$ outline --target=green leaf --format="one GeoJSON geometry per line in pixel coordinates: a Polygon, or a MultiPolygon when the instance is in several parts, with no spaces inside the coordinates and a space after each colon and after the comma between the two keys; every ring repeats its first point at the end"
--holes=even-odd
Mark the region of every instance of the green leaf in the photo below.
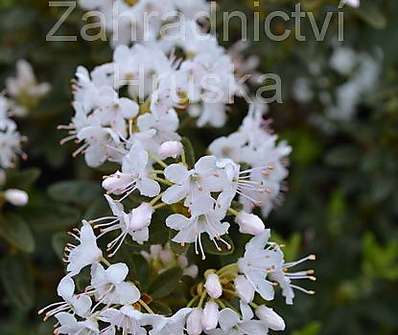
{"type": "Polygon", "coordinates": [[[183,270],[179,267],[175,267],[173,268],[161,273],[160,275],[156,277],[154,281],[150,285],[148,291],[152,298],[156,300],[163,298],[169,295],[174,291],[178,284],[182,276],[183,270]]]}
{"type": "Polygon", "coordinates": [[[181,141],[182,144],[184,149],[186,162],[189,168],[193,168],[194,165],[196,161],[195,156],[195,154],[192,143],[191,142],[188,138],[184,137],[183,137],[181,141]]]}
{"type": "Polygon", "coordinates": [[[65,203],[70,203],[78,205],[88,206],[99,197],[103,194],[100,188],[97,183],[89,181],[64,181],[51,185],[48,189],[48,193],[50,197],[54,200],[65,203]]]}
{"type": "Polygon", "coordinates": [[[293,334],[294,335],[316,335],[320,333],[321,329],[321,325],[320,323],[315,321],[316,322],[312,322],[306,326],[302,329],[298,331],[294,331],[293,334]]]}
{"type": "Polygon", "coordinates": [[[60,259],[62,260],[64,255],[64,249],[68,239],[67,235],[63,232],[61,232],[54,234],[52,237],[52,246],[55,252],[59,258],[60,259]]]}
{"type": "Polygon", "coordinates": [[[26,169],[22,171],[15,170],[11,170],[7,171],[7,180],[5,188],[15,188],[25,190],[29,189],[39,177],[41,173],[40,169],[34,168],[29,168],[31,169],[26,169]]]}
{"type": "Polygon", "coordinates": [[[168,316],[172,314],[172,312],[171,308],[167,305],[163,303],[159,302],[153,302],[150,304],[150,308],[157,314],[168,316]]]}
{"type": "Polygon", "coordinates": [[[13,214],[9,214],[0,219],[0,235],[7,241],[12,245],[20,250],[28,253],[32,253],[35,248],[35,242],[31,230],[24,220],[20,216],[13,214]]]}
{"type": "Polygon", "coordinates": [[[362,0],[361,3],[360,7],[354,10],[357,15],[366,22],[374,28],[377,29],[382,29],[386,28],[387,22],[386,18],[378,6],[374,1],[375,0],[362,0]]]}
{"type": "Polygon", "coordinates": [[[14,256],[4,259],[0,264],[0,277],[8,299],[17,307],[21,309],[27,310],[33,307],[34,303],[34,292],[33,277],[31,271],[23,259],[14,256]]]}
{"type": "Polygon", "coordinates": [[[24,216],[29,215],[31,224],[34,231],[55,231],[64,230],[69,228],[77,224],[81,218],[81,214],[79,210],[69,206],[60,204],[46,204],[42,203],[42,204],[29,208],[29,212],[25,213],[24,212],[24,216]]]}

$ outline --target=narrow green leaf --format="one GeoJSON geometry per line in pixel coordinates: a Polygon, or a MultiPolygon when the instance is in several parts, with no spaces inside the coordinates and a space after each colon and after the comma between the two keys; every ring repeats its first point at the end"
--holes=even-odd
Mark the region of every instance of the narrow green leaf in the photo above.
{"type": "Polygon", "coordinates": [[[33,307],[34,303],[34,292],[33,277],[31,271],[23,259],[14,256],[4,259],[0,264],[0,277],[8,299],[17,307],[24,310],[27,310],[33,307]]]}
{"type": "Polygon", "coordinates": [[[179,267],[175,267],[171,269],[161,273],[150,285],[148,291],[152,298],[156,300],[156,299],[160,299],[165,297],[169,295],[174,291],[178,284],[182,276],[182,269],[179,267]]]}
{"type": "Polygon", "coordinates": [[[8,242],[12,245],[20,250],[28,253],[32,253],[35,248],[35,242],[31,230],[25,221],[20,216],[13,214],[9,214],[0,219],[0,235],[8,242]]]}
{"type": "Polygon", "coordinates": [[[194,165],[196,161],[195,156],[195,154],[192,143],[191,142],[188,138],[184,137],[183,137],[181,141],[182,144],[184,149],[185,154],[186,162],[189,168],[193,168],[194,165]]]}

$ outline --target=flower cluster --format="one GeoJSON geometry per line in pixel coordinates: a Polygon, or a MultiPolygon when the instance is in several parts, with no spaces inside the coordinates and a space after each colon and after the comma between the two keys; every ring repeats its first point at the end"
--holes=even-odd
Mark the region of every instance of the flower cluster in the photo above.
{"type": "MultiPolygon", "coordinates": [[[[82,228],[69,233],[77,242],[66,244],[65,257],[67,276],[59,283],[58,294],[63,300],[42,310],[46,319],[53,316],[57,319],[56,334],[115,334],[118,330],[123,334],[192,334],[265,334],[270,330],[284,330],[284,320],[263,302],[273,300],[275,288],[279,285],[288,304],[293,303],[294,289],[312,293],[292,283],[296,279],[314,279],[312,271],[289,272],[289,268],[315,257],[309,257],[294,263],[286,262],[280,246],[269,241],[270,234],[261,218],[254,211],[259,206],[266,217],[278,201],[287,173],[287,158],[292,149],[272,134],[264,117],[266,108],[257,102],[249,106],[249,112],[238,131],[227,137],[217,139],[209,147],[209,154],[195,160],[189,140],[182,137],[179,130],[181,121],[193,116],[197,118],[197,126],[210,125],[217,127],[226,124],[226,106],[241,90],[233,59],[218,43],[215,37],[203,32],[197,20],[182,21],[169,32],[167,43],[136,43],[131,48],[122,44],[114,50],[113,62],[96,67],[91,73],[83,67],[78,68],[73,86],[75,115],[69,125],[60,127],[70,132],[63,142],[74,140],[81,146],[74,154],[84,153],[88,166],[97,167],[108,161],[116,163],[117,171],[103,177],[102,185],[111,215],[83,222],[82,228]],[[159,315],[152,310],[153,298],[132,275],[126,263],[110,263],[107,258],[122,258],[128,245],[133,245],[157,273],[164,274],[171,267],[178,267],[183,276],[196,281],[191,290],[191,301],[180,305],[172,316],[159,315]],[[240,260],[217,270],[207,270],[203,275],[195,262],[198,254],[205,261],[210,248],[221,254],[232,250],[233,242],[229,235],[233,229],[244,237],[253,236],[240,260]],[[171,238],[167,246],[150,245],[151,231],[159,225],[166,229],[171,238]],[[89,282],[81,293],[75,293],[75,278],[89,267],[91,271],[89,282]],[[185,251],[178,256],[170,245],[177,246],[185,251]],[[131,198],[140,200],[132,209],[131,198]]],[[[129,2],[126,14],[137,10],[150,1],[129,2]]],[[[85,6],[99,8],[109,2],[84,1],[85,6]]],[[[192,14],[197,10],[196,3],[192,1],[192,14]]],[[[254,70],[250,65],[239,69],[254,70]]],[[[175,3],[166,0],[164,7],[175,3]]],[[[155,32],[159,27],[154,23],[155,32]]]]}
{"type": "MultiPolygon", "coordinates": [[[[17,61],[17,73],[15,78],[11,77],[6,80],[6,90],[0,97],[0,187],[6,183],[6,174],[4,169],[15,167],[18,156],[25,158],[26,156],[22,149],[22,143],[27,139],[19,133],[17,124],[12,117],[22,117],[26,115],[31,108],[34,108],[41,98],[48,93],[50,86],[46,83],[38,84],[30,64],[24,60],[17,61]]],[[[0,198],[16,206],[24,206],[28,200],[28,195],[23,191],[14,189],[10,189],[0,193],[0,198]]]]}
{"type": "Polygon", "coordinates": [[[301,77],[295,81],[293,93],[297,101],[304,103],[309,103],[317,98],[325,107],[327,117],[332,120],[339,120],[343,121],[350,120],[354,117],[358,106],[377,84],[379,82],[382,65],[382,56],[379,51],[374,55],[363,52],[358,52],[349,47],[343,46],[335,46],[327,64],[315,61],[308,66],[309,73],[311,78],[301,77]],[[335,88],[335,92],[331,94],[331,90],[337,80],[342,83],[335,88]]]}
{"type": "Polygon", "coordinates": [[[79,5],[85,10],[90,11],[97,16],[101,24],[106,31],[112,35],[112,45],[128,44],[139,41],[154,42],[158,41],[160,32],[165,23],[171,24],[178,22],[182,19],[199,19],[208,16],[209,6],[206,0],[190,0],[186,1],[172,0],[165,0],[161,2],[152,0],[79,0],[79,5]]]}

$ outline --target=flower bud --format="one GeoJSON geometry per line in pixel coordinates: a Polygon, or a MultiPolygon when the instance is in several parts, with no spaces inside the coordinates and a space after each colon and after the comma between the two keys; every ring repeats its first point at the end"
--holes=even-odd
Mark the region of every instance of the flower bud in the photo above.
{"type": "Polygon", "coordinates": [[[102,181],[102,186],[107,192],[117,194],[122,194],[127,185],[131,182],[131,177],[118,171],[114,174],[104,179],[103,183],[102,181]]]}
{"type": "Polygon", "coordinates": [[[222,294],[223,292],[221,284],[218,275],[214,273],[213,273],[209,275],[208,274],[207,279],[205,285],[204,285],[209,296],[214,299],[218,299],[222,294]]]}
{"type": "Polygon", "coordinates": [[[258,235],[264,232],[265,228],[263,221],[256,215],[247,213],[248,212],[241,211],[235,220],[236,222],[240,227],[240,232],[245,234],[258,235]]]}
{"type": "Polygon", "coordinates": [[[181,143],[177,141],[167,141],[162,144],[159,149],[158,152],[161,159],[164,159],[172,157],[172,158],[176,158],[181,155],[182,151],[183,151],[183,147],[181,143]]]}
{"type": "Polygon", "coordinates": [[[257,308],[255,312],[256,316],[262,321],[263,321],[268,328],[277,331],[283,331],[285,328],[285,323],[283,319],[275,312],[274,312],[272,308],[269,308],[263,305],[257,308]]]}
{"type": "Polygon", "coordinates": [[[202,321],[203,330],[208,331],[215,329],[217,327],[219,320],[219,310],[218,306],[215,302],[209,301],[211,302],[206,303],[204,310],[203,308],[202,321]]]}
{"type": "Polygon", "coordinates": [[[6,200],[6,201],[15,206],[25,206],[28,202],[29,198],[27,193],[24,191],[16,189],[9,189],[4,192],[4,196],[6,200]]]}
{"type": "Polygon", "coordinates": [[[133,231],[137,231],[147,227],[151,224],[152,215],[154,211],[153,207],[148,203],[142,203],[141,205],[136,208],[132,210],[131,214],[124,214],[127,216],[126,220],[128,228],[129,229],[133,231]]]}
{"type": "Polygon", "coordinates": [[[241,275],[236,278],[235,283],[235,288],[241,300],[248,304],[252,302],[254,298],[255,292],[255,290],[252,284],[247,280],[245,276],[241,275]]]}
{"type": "Polygon", "coordinates": [[[203,330],[202,323],[202,317],[203,311],[199,308],[195,308],[190,314],[187,319],[187,324],[186,328],[188,335],[198,335],[202,334],[203,330]]]}

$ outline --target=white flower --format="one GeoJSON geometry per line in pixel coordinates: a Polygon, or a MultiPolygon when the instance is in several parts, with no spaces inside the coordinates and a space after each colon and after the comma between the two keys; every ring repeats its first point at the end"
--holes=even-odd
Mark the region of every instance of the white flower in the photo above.
{"type": "Polygon", "coordinates": [[[166,317],[162,316],[154,315],[151,324],[153,328],[149,333],[149,335],[162,335],[166,334],[179,335],[185,335],[184,331],[187,317],[189,313],[193,310],[189,308],[181,308],[177,313],[170,317],[166,317]]]}
{"type": "Polygon", "coordinates": [[[263,233],[265,229],[265,227],[263,221],[256,215],[247,213],[243,211],[239,213],[239,214],[236,218],[236,222],[237,222],[240,228],[240,232],[245,234],[258,235],[263,233]]]}
{"type": "Polygon", "coordinates": [[[173,158],[175,159],[182,154],[183,150],[183,147],[181,143],[177,141],[165,141],[159,148],[159,157],[163,160],[167,158],[173,158]]]}
{"type": "Polygon", "coordinates": [[[29,198],[27,193],[24,191],[16,189],[9,189],[4,192],[4,196],[5,200],[15,206],[25,206],[28,202],[29,198]]]}
{"type": "Polygon", "coordinates": [[[116,133],[122,137],[127,137],[127,121],[132,119],[138,114],[139,108],[138,104],[134,101],[127,98],[119,98],[118,94],[110,87],[104,86],[99,91],[99,96],[97,101],[98,105],[97,109],[94,110],[94,117],[98,119],[99,123],[104,127],[108,126],[116,133]]]}
{"type": "Polygon", "coordinates": [[[110,193],[118,195],[124,194],[123,199],[129,195],[137,189],[140,191],[141,195],[153,197],[160,193],[160,187],[158,183],[149,177],[150,175],[151,166],[149,160],[149,156],[140,143],[136,142],[131,148],[129,152],[123,157],[121,173],[119,172],[106,178],[103,183],[103,187],[110,193]]]}
{"type": "Polygon", "coordinates": [[[207,276],[206,281],[204,286],[209,296],[214,299],[217,299],[221,297],[223,293],[223,290],[218,275],[214,273],[212,273],[207,276]]]}
{"type": "Polygon", "coordinates": [[[273,300],[274,296],[274,287],[272,282],[266,279],[267,276],[270,272],[280,268],[283,262],[283,257],[277,248],[275,249],[271,244],[267,249],[268,242],[270,235],[270,230],[266,230],[265,232],[252,238],[250,242],[246,245],[244,257],[238,261],[239,269],[257,292],[258,292],[264,300],[273,300]]]}
{"type": "Polygon", "coordinates": [[[210,211],[215,202],[211,196],[211,192],[219,192],[223,190],[224,182],[221,172],[217,166],[217,159],[213,156],[206,156],[199,159],[192,170],[188,170],[183,164],[173,164],[167,167],[164,172],[166,178],[175,184],[166,190],[162,197],[163,202],[170,204],[176,203],[184,199],[185,199],[184,205],[190,208],[192,214],[210,211]]]}
{"type": "Polygon", "coordinates": [[[212,301],[208,301],[210,302],[207,302],[203,310],[202,317],[202,324],[204,331],[209,331],[216,328],[218,324],[219,318],[219,309],[218,305],[214,302],[212,301]]]}
{"type": "Polygon", "coordinates": [[[142,244],[149,239],[149,228],[154,210],[152,206],[148,203],[143,203],[139,206],[127,214],[124,210],[124,206],[119,202],[115,201],[107,195],[104,195],[112,211],[113,216],[105,217],[91,221],[91,223],[95,223],[103,221],[109,221],[104,223],[98,224],[94,227],[98,228],[102,228],[100,237],[110,232],[117,230],[121,230],[121,234],[108,244],[108,251],[114,250],[109,256],[113,257],[122,245],[126,237],[130,235],[133,241],[142,244]]]}
{"type": "Polygon", "coordinates": [[[62,312],[55,315],[59,323],[59,327],[55,329],[54,334],[77,335],[75,334],[84,335],[95,335],[100,334],[98,323],[93,319],[88,319],[84,321],[79,321],[71,314],[64,312],[62,312]]]}
{"type": "Polygon", "coordinates": [[[262,321],[263,321],[265,326],[270,329],[277,331],[281,331],[285,330],[285,323],[283,319],[275,312],[274,312],[272,308],[269,308],[264,305],[263,305],[256,308],[255,313],[258,318],[262,321]]]}
{"type": "Polygon", "coordinates": [[[147,332],[144,327],[144,326],[148,325],[150,320],[147,315],[140,312],[130,305],[124,305],[119,310],[114,308],[109,308],[101,312],[99,318],[103,321],[109,323],[115,327],[119,330],[124,334],[145,335],[147,334],[147,332]]]}
{"type": "Polygon", "coordinates": [[[10,96],[17,99],[24,99],[28,98],[35,99],[40,98],[47,94],[50,90],[50,86],[48,83],[44,83],[38,84],[34,75],[32,67],[27,61],[23,60],[19,60],[16,65],[17,69],[17,74],[15,78],[7,78],[6,83],[7,91],[10,96]]]}
{"type": "Polygon", "coordinates": [[[138,117],[137,121],[137,125],[140,132],[146,134],[151,134],[151,136],[148,136],[146,141],[139,137],[139,133],[136,135],[133,134],[132,139],[137,139],[142,143],[146,150],[156,155],[158,152],[161,144],[167,141],[180,141],[180,136],[176,132],[179,126],[179,120],[176,111],[173,109],[169,109],[165,112],[161,113],[146,113],[138,117]]]}
{"type": "Polygon", "coordinates": [[[91,268],[91,286],[95,291],[95,296],[98,302],[107,305],[107,304],[126,305],[135,303],[140,299],[141,295],[138,289],[133,283],[125,281],[129,271],[127,265],[123,263],[118,263],[110,266],[105,270],[101,264],[93,264],[91,268]]]}
{"type": "Polygon", "coordinates": [[[244,276],[243,275],[239,275],[235,280],[235,289],[240,298],[244,303],[248,304],[252,302],[254,298],[255,293],[255,289],[248,279],[244,276]]]}
{"type": "Polygon", "coordinates": [[[12,120],[7,119],[7,120],[0,121],[0,166],[4,168],[9,168],[14,166],[18,154],[24,156],[24,155],[21,149],[21,144],[24,139],[17,130],[16,124],[12,120]]]}
{"type": "Polygon", "coordinates": [[[122,156],[118,148],[120,145],[120,140],[119,135],[110,128],[105,128],[97,125],[95,126],[89,126],[84,128],[77,133],[77,139],[81,142],[86,142],[79,149],[75,151],[74,156],[75,156],[81,152],[84,152],[87,165],[91,167],[98,167],[108,160],[113,161],[120,161],[122,156]]]}
{"type": "Polygon", "coordinates": [[[44,321],[60,312],[70,311],[81,317],[88,317],[90,314],[90,309],[92,305],[91,298],[86,294],[75,294],[75,285],[73,279],[67,274],[60,282],[57,289],[58,294],[64,301],[57,303],[52,304],[42,309],[39,314],[46,312],[44,321]]]}
{"type": "MultiPolygon", "coordinates": [[[[287,304],[293,304],[293,300],[295,296],[294,288],[295,289],[308,294],[312,295],[316,293],[311,290],[307,290],[299,286],[292,283],[295,279],[296,280],[308,279],[314,281],[317,279],[313,276],[314,272],[313,270],[294,272],[293,273],[289,272],[288,273],[289,269],[304,262],[308,260],[314,260],[317,258],[313,255],[309,256],[294,262],[290,262],[281,264],[281,266],[277,268],[269,274],[269,278],[279,284],[282,290],[282,294],[285,298],[287,304]]],[[[281,250],[276,249],[281,256],[283,259],[283,255],[281,250]]]]}
{"type": "Polygon", "coordinates": [[[195,252],[199,255],[199,249],[203,259],[205,259],[205,255],[202,240],[202,234],[206,233],[220,251],[221,249],[216,241],[219,241],[223,243],[228,247],[232,247],[220,237],[227,233],[230,225],[226,222],[220,222],[224,218],[224,214],[218,210],[213,210],[209,212],[199,213],[198,215],[188,218],[180,214],[174,214],[169,216],[166,220],[166,225],[170,228],[179,231],[173,239],[174,242],[183,244],[188,243],[195,243],[195,252]]]}
{"type": "Polygon", "coordinates": [[[77,235],[73,233],[69,233],[80,243],[76,246],[72,245],[68,245],[66,249],[65,260],[68,264],[67,266],[67,270],[70,274],[72,276],[79,274],[81,270],[85,267],[99,262],[102,258],[102,251],[97,246],[96,237],[91,226],[88,222],[83,220],[83,225],[80,231],[76,229],[77,235]]]}

